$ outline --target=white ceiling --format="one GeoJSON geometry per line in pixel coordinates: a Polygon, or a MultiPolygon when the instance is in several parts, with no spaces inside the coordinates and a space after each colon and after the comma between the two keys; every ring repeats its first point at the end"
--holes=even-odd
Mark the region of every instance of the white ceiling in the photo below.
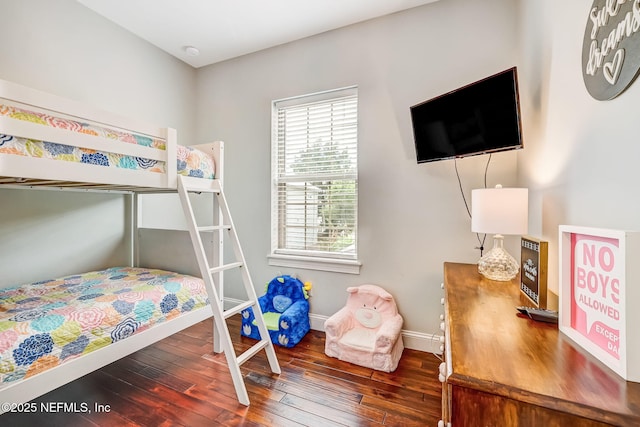
{"type": "Polygon", "coordinates": [[[352,24],[433,2],[439,0],[77,0],[82,4],[154,45],[196,68],[282,44],[352,24]],[[184,49],[188,46],[196,47],[201,53],[197,56],[189,56],[184,49]]]}

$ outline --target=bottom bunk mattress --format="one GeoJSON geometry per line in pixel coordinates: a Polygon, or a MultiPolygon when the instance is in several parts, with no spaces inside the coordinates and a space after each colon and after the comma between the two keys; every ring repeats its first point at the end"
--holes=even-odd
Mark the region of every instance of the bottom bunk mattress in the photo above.
{"type": "Polygon", "coordinates": [[[203,281],[198,278],[162,270],[125,267],[115,267],[104,270],[12,287],[0,289],[0,389],[14,382],[52,368],[68,361],[139,333],[157,324],[177,317],[184,313],[203,308],[208,305],[208,296],[203,281]]]}

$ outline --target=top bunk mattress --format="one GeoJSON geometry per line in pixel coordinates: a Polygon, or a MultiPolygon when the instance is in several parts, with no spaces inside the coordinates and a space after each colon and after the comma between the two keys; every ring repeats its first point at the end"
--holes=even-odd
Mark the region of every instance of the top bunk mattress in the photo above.
{"type": "MultiPolygon", "coordinates": [[[[167,173],[165,162],[138,156],[125,155],[109,151],[109,147],[105,144],[104,149],[92,149],[22,137],[0,133],[0,154],[7,154],[37,158],[42,158],[107,167],[120,168],[132,170],[142,170],[158,173],[167,173]]],[[[159,139],[126,131],[78,121],[68,118],[13,105],[0,103],[0,116],[86,135],[95,136],[100,141],[117,141],[166,151],[165,141],[159,139]]],[[[215,163],[211,156],[191,147],[178,145],[176,150],[178,174],[198,178],[215,179],[215,163]]]]}
{"type": "Polygon", "coordinates": [[[0,390],[14,382],[34,375],[141,332],[155,325],[208,306],[208,296],[202,279],[161,270],[126,267],[115,267],[107,269],[14,287],[0,289],[0,390]]]}

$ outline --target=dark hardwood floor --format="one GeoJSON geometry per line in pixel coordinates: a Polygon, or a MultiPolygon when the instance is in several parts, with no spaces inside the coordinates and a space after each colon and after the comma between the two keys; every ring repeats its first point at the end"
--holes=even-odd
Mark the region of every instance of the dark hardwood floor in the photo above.
{"type": "MultiPolygon", "coordinates": [[[[8,413],[0,416],[0,426],[13,426],[241,426],[435,426],[440,418],[441,404],[441,386],[437,378],[439,359],[432,354],[406,349],[395,373],[385,373],[339,361],[324,354],[324,332],[312,331],[295,347],[288,349],[275,346],[283,373],[276,375],[271,373],[263,351],[241,366],[251,401],[249,408],[238,403],[224,354],[212,354],[211,320],[194,326],[38,398],[34,402],[60,412],[8,413]]],[[[255,342],[239,335],[239,320],[237,316],[229,321],[237,355],[255,342]]]]}

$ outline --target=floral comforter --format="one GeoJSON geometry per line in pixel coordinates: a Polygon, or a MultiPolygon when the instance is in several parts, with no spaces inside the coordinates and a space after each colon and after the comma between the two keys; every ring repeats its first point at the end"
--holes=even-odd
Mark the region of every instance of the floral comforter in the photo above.
{"type": "MultiPolygon", "coordinates": [[[[52,159],[81,163],[137,170],[146,170],[151,172],[166,173],[164,162],[138,157],[129,156],[108,152],[108,147],[103,151],[81,148],[67,145],[0,134],[0,153],[52,159]]],[[[80,133],[165,150],[166,146],[164,141],[146,136],[94,125],[7,105],[0,104],[0,115],[12,118],[80,133]]],[[[215,177],[215,166],[213,160],[206,154],[187,146],[177,146],[177,165],[178,173],[182,175],[211,179],[215,177]]]]}
{"type": "Polygon", "coordinates": [[[208,297],[202,279],[161,270],[124,267],[117,267],[93,272],[8,288],[0,289],[0,388],[11,382],[26,378],[150,328],[154,325],[176,317],[183,313],[202,308],[208,304],[208,297]]]}

